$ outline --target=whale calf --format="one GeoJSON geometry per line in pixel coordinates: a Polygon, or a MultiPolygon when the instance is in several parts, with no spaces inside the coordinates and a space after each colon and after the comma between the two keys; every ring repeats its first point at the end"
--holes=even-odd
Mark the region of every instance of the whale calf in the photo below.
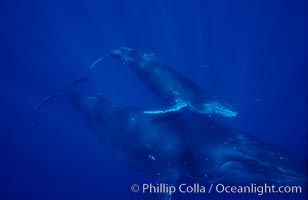
{"type": "Polygon", "coordinates": [[[91,65],[92,69],[98,62],[107,57],[111,57],[119,60],[126,65],[156,94],[171,104],[168,108],[156,110],[145,111],[145,113],[151,113],[153,114],[171,112],[179,110],[183,108],[187,108],[193,112],[211,115],[216,115],[226,117],[235,117],[238,113],[228,105],[219,101],[218,99],[212,96],[195,84],[171,68],[161,64],[158,57],[154,53],[149,54],[128,48],[122,47],[118,49],[112,50],[104,57],[100,58],[91,65]]]}
{"type": "MultiPolygon", "coordinates": [[[[158,182],[175,185],[182,181],[188,180],[203,181],[207,183],[240,184],[257,184],[296,185],[305,190],[307,186],[307,171],[306,160],[298,155],[287,151],[282,148],[271,145],[242,131],[215,121],[202,114],[188,112],[173,112],[151,115],[144,113],[144,109],[135,107],[116,105],[109,101],[101,95],[97,96],[90,96],[74,90],[72,86],[82,81],[78,80],[62,91],[46,98],[35,108],[33,121],[39,109],[55,96],[67,96],[88,125],[90,131],[120,159],[129,166],[134,169],[157,177],[158,182]]],[[[144,199],[148,198],[160,200],[165,199],[171,199],[172,194],[160,194],[146,193],[144,199]]]]}

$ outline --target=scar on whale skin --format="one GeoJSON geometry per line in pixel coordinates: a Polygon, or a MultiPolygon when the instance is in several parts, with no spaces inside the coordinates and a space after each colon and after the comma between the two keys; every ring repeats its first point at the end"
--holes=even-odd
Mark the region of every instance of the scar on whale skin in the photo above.
{"type": "Polygon", "coordinates": [[[99,62],[105,58],[110,57],[119,60],[126,65],[157,95],[170,103],[170,107],[156,110],[143,111],[148,114],[155,114],[172,112],[180,110],[184,108],[197,113],[227,117],[233,117],[237,116],[237,112],[228,105],[220,101],[215,97],[209,94],[193,82],[187,79],[182,75],[171,68],[160,63],[159,59],[154,53],[146,53],[128,48],[122,47],[118,49],[112,50],[106,55],[98,59],[91,65],[91,70],[99,62]]]}

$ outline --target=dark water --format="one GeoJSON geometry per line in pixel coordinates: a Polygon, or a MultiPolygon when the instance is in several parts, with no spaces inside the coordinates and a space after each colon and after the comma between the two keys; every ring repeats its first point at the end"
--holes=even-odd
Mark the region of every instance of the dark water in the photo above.
{"type": "MultiPolygon", "coordinates": [[[[65,98],[58,98],[42,109],[38,116],[38,124],[31,126],[31,117],[33,109],[41,98],[56,91],[75,78],[86,75],[90,77],[91,83],[84,90],[91,94],[98,92],[115,103],[151,108],[167,105],[148,90],[128,69],[117,62],[110,60],[103,61],[98,68],[90,73],[89,67],[93,61],[111,49],[123,46],[156,53],[164,64],[171,66],[212,94],[234,106],[240,115],[233,119],[226,119],[224,122],[248,132],[260,138],[306,157],[307,141],[307,30],[305,24],[307,18],[305,1],[265,0],[251,2],[219,0],[167,1],[126,1],[122,0],[104,1],[85,1],[79,0],[47,1],[31,0],[27,1],[3,0],[0,4],[0,90],[1,125],[0,134],[0,199],[137,199],[142,197],[129,191],[131,184],[149,182],[148,176],[132,170],[115,158],[90,134],[79,115],[65,98]]],[[[213,194],[211,195],[178,195],[175,199],[303,199],[307,194],[293,195],[224,195],[213,194]]]]}

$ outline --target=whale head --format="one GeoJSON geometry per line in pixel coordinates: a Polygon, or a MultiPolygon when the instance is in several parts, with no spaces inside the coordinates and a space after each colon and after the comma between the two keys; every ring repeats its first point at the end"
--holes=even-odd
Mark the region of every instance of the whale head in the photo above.
{"type": "Polygon", "coordinates": [[[139,68],[140,69],[144,67],[147,63],[152,62],[156,62],[159,60],[157,56],[155,54],[151,53],[145,53],[140,51],[134,50],[130,48],[125,47],[121,47],[117,49],[115,49],[110,51],[107,56],[114,58],[131,67],[134,66],[139,68]]]}

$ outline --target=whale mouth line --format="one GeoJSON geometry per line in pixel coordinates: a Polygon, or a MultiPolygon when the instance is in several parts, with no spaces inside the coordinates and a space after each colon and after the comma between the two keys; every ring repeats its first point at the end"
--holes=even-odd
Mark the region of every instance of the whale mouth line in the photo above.
{"type": "Polygon", "coordinates": [[[91,70],[94,69],[95,66],[101,61],[106,58],[110,56],[109,52],[108,54],[107,54],[104,56],[97,59],[91,64],[90,68],[91,70]]]}

